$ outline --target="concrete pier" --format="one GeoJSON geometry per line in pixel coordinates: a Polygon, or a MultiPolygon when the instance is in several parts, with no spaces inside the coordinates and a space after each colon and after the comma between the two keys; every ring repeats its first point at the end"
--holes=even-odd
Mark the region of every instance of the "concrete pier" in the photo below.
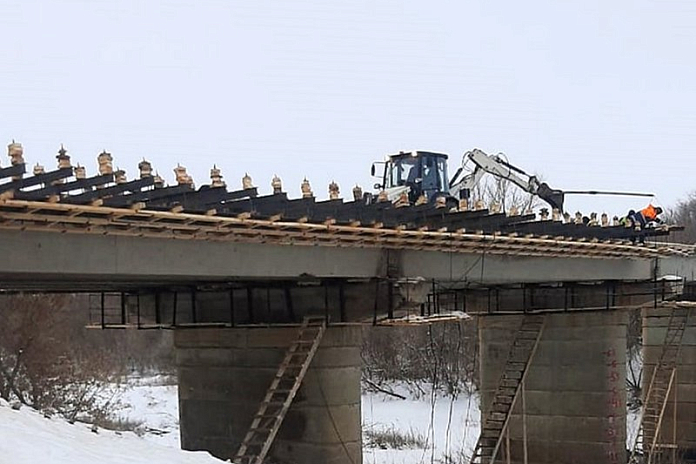
{"type": "MultiPolygon", "coordinates": [[[[285,353],[299,330],[295,328],[192,329],[175,331],[175,342],[179,381],[179,399],[182,448],[189,450],[207,450],[219,458],[228,459],[234,456],[285,353]]],[[[362,464],[360,383],[361,369],[361,328],[357,326],[329,326],[316,355],[269,453],[269,458],[276,462],[329,462],[339,464],[362,464]]]]}
{"type": "MultiPolygon", "coordinates": [[[[676,388],[672,387],[663,419],[658,443],[677,443],[680,454],[685,454],[689,459],[696,460],[696,307],[691,312],[686,329],[683,336],[680,356],[677,361],[676,388]]],[[[671,311],[669,308],[643,309],[643,353],[644,357],[643,392],[647,391],[655,366],[660,358],[671,311]]]]}
{"type": "MultiPolygon", "coordinates": [[[[524,436],[526,428],[526,447],[529,464],[582,464],[586,463],[615,464],[626,462],[626,398],[625,379],[627,314],[622,311],[588,313],[559,313],[546,315],[546,325],[525,382],[524,399],[518,398],[509,426],[509,444],[505,439],[498,457],[505,456],[509,448],[511,462],[524,463],[524,436]]],[[[486,415],[506,361],[510,347],[523,315],[507,315],[479,318],[479,331],[481,354],[481,399],[482,419],[486,415]]]]}

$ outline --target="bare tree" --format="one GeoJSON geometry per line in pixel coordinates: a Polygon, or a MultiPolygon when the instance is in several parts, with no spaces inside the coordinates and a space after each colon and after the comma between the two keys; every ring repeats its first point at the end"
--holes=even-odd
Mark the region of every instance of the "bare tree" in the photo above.
{"type": "Polygon", "coordinates": [[[527,212],[539,207],[542,203],[538,197],[525,191],[507,179],[498,177],[487,176],[483,178],[479,184],[472,190],[472,200],[482,200],[488,208],[492,203],[496,203],[501,206],[502,211],[510,211],[515,208],[521,213],[527,212]]]}
{"type": "Polygon", "coordinates": [[[477,345],[476,324],[462,322],[458,323],[447,323],[410,327],[367,327],[363,339],[363,376],[370,384],[379,385],[393,381],[403,382],[417,395],[425,394],[428,388],[454,395],[466,390],[475,389],[478,382],[477,367],[477,345]]]}
{"type": "Polygon", "coordinates": [[[666,217],[668,222],[680,225],[685,227],[685,231],[674,234],[677,241],[688,243],[696,243],[696,192],[691,192],[686,199],[679,201],[676,206],[667,210],[666,217]]]}
{"type": "Polygon", "coordinates": [[[641,400],[643,367],[642,348],[642,315],[640,311],[629,311],[628,316],[627,339],[627,371],[626,375],[627,401],[630,410],[635,411],[639,409],[642,404],[641,400]]]}

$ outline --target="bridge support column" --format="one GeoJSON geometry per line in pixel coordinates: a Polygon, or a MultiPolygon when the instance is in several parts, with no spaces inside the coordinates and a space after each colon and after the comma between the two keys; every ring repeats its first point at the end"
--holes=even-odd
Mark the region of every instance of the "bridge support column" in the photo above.
{"type": "MultiPolygon", "coordinates": [[[[519,396],[509,425],[509,442],[504,438],[498,457],[504,457],[509,448],[511,461],[522,464],[526,447],[529,464],[573,464],[582,463],[613,464],[626,463],[626,400],[625,377],[627,316],[622,310],[610,312],[560,313],[546,315],[546,324],[528,372],[524,387],[524,400],[519,396]]],[[[506,361],[510,347],[523,315],[481,317],[479,321],[481,356],[481,401],[482,419],[485,418],[506,361]]]]}
{"type": "MultiPolygon", "coordinates": [[[[677,371],[676,375],[677,389],[673,386],[668,398],[658,443],[674,443],[675,437],[680,454],[691,460],[696,460],[696,307],[691,312],[682,340],[681,352],[677,362],[677,371]],[[676,393],[676,410],[675,407],[675,391],[676,393]]],[[[643,309],[643,347],[644,369],[642,378],[643,382],[643,392],[647,392],[654,368],[660,358],[669,320],[671,309],[667,308],[643,309]]]]}
{"type": "MultiPolygon", "coordinates": [[[[228,459],[234,456],[291,342],[297,335],[297,328],[236,328],[232,329],[189,329],[177,330],[174,337],[179,380],[179,399],[182,448],[189,450],[207,450],[217,457],[228,459]]],[[[271,449],[269,456],[280,462],[329,462],[339,464],[360,464],[362,460],[361,439],[361,394],[360,390],[361,362],[360,352],[361,330],[359,326],[330,326],[326,333],[271,449]]]]}

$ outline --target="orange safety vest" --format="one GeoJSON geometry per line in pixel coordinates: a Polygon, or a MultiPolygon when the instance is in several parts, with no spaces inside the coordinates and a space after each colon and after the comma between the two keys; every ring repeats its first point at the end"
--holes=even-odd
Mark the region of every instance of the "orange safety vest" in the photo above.
{"type": "Polygon", "coordinates": [[[654,206],[650,204],[645,208],[640,211],[640,212],[647,221],[652,221],[656,219],[658,214],[654,206]]]}

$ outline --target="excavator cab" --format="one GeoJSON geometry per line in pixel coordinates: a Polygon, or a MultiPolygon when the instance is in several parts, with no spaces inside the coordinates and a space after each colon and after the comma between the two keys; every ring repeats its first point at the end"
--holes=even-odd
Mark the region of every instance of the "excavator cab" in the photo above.
{"type": "Polygon", "coordinates": [[[408,196],[412,204],[424,193],[430,203],[434,200],[436,196],[448,194],[449,183],[447,169],[447,154],[421,151],[412,151],[389,155],[386,160],[381,184],[377,184],[375,187],[386,191],[388,195],[392,193],[401,193],[407,186],[409,190],[408,196]]]}

